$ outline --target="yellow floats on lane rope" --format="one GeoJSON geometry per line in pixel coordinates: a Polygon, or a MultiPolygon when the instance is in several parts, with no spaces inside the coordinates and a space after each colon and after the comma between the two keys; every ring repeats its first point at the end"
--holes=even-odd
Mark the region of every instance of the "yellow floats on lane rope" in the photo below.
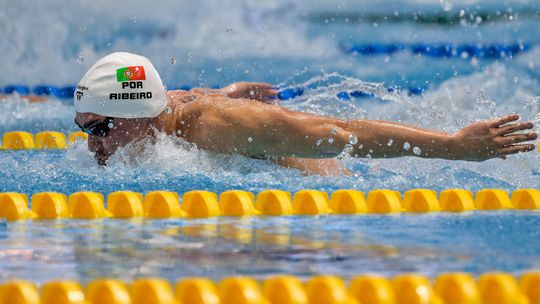
{"type": "Polygon", "coordinates": [[[473,211],[475,208],[473,197],[473,193],[471,191],[460,189],[448,189],[441,192],[439,201],[440,207],[442,211],[453,212],[460,212],[473,211]]]}
{"type": "Polygon", "coordinates": [[[60,132],[48,131],[43,131],[45,132],[40,132],[35,135],[35,147],[38,149],[63,149],[67,148],[67,144],[66,135],[60,132]]]}
{"type": "Polygon", "coordinates": [[[35,213],[28,209],[28,197],[24,194],[12,192],[7,192],[5,193],[0,193],[0,218],[4,218],[8,220],[18,220],[31,219],[37,217],[35,213]]]}
{"type": "Polygon", "coordinates": [[[12,132],[7,132],[2,135],[2,145],[0,145],[0,150],[20,150],[43,149],[66,149],[68,144],[69,143],[73,143],[85,141],[88,139],[88,134],[80,131],[71,133],[67,136],[64,133],[55,131],[45,131],[37,133],[35,136],[29,132],[19,131],[12,132]]]}
{"type": "Polygon", "coordinates": [[[19,131],[14,132],[7,132],[3,134],[2,141],[2,149],[8,150],[17,150],[34,149],[35,147],[34,138],[32,134],[27,132],[19,131]]]}
{"type": "Polygon", "coordinates": [[[435,277],[433,282],[426,277],[418,274],[401,274],[391,278],[368,275],[359,275],[346,282],[343,278],[333,275],[319,275],[309,278],[304,282],[295,276],[287,275],[277,275],[258,281],[251,277],[239,276],[225,277],[219,283],[204,277],[182,278],[173,285],[161,278],[141,278],[130,283],[108,278],[92,280],[86,287],[74,281],[54,281],[45,283],[40,288],[28,281],[16,280],[0,283],[0,304],[14,303],[29,304],[39,303],[72,304],[76,303],[95,304],[136,304],[140,303],[201,304],[333,304],[341,303],[346,304],[413,304],[417,303],[426,304],[538,304],[540,299],[540,272],[531,272],[523,274],[518,280],[509,274],[497,272],[481,274],[476,281],[472,275],[465,273],[444,273],[435,277]]]}
{"type": "Polygon", "coordinates": [[[402,200],[399,191],[379,189],[369,192],[366,199],[362,191],[341,189],[333,192],[329,200],[327,192],[316,190],[301,190],[292,195],[288,192],[280,190],[264,190],[256,196],[251,192],[238,190],[228,190],[218,195],[212,192],[200,190],[185,192],[181,201],[178,193],[170,191],[153,191],[145,194],[129,191],[118,191],[110,193],[105,204],[104,197],[101,193],[91,192],[75,192],[68,197],[63,193],[47,192],[37,193],[32,196],[30,210],[28,206],[28,197],[24,194],[13,192],[0,193],[0,217],[8,220],[53,219],[71,218],[79,219],[122,218],[135,218],[142,217],[155,219],[174,218],[206,218],[218,216],[269,216],[340,215],[377,214],[422,213],[443,211],[448,212],[464,212],[478,210],[526,209],[535,210],[540,209],[540,189],[519,189],[514,191],[510,197],[507,191],[496,189],[486,189],[478,191],[474,199],[472,192],[461,189],[450,189],[442,191],[438,199],[436,191],[425,189],[413,189],[405,192],[402,200]]]}
{"type": "Polygon", "coordinates": [[[401,204],[401,195],[398,191],[383,189],[375,190],[368,193],[366,202],[367,206],[368,213],[384,214],[401,212],[402,209],[401,204]]]}
{"type": "Polygon", "coordinates": [[[483,189],[476,193],[475,201],[475,205],[476,209],[483,210],[488,210],[511,209],[512,207],[511,201],[507,192],[503,190],[497,189],[483,189]]]}

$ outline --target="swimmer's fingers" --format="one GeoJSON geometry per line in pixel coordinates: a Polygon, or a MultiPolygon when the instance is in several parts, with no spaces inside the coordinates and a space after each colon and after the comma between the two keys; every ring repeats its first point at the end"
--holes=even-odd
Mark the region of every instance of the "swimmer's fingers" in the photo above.
{"type": "Polygon", "coordinates": [[[247,98],[250,98],[264,101],[268,99],[274,98],[278,93],[278,91],[274,89],[272,85],[267,83],[249,83],[250,95],[252,95],[247,98]]]}
{"type": "Polygon", "coordinates": [[[535,149],[535,145],[531,144],[521,144],[517,145],[512,145],[503,147],[498,149],[497,154],[498,157],[504,158],[504,156],[523,152],[527,152],[532,151],[535,149]]]}
{"type": "Polygon", "coordinates": [[[260,92],[266,96],[274,96],[278,94],[278,91],[272,88],[267,88],[263,89],[259,89],[260,92]]]}
{"type": "Polygon", "coordinates": [[[272,84],[267,83],[249,82],[238,82],[230,85],[225,88],[228,96],[234,98],[245,98],[263,101],[265,101],[274,97],[278,94],[278,91],[273,88],[272,84]]]}
{"type": "Polygon", "coordinates": [[[537,134],[532,132],[531,133],[519,134],[514,134],[498,137],[496,140],[498,143],[505,146],[508,145],[534,140],[537,138],[537,134]]]}
{"type": "Polygon", "coordinates": [[[519,119],[519,115],[515,114],[511,114],[500,118],[495,119],[488,121],[490,127],[495,128],[499,127],[507,123],[518,120],[519,119]]]}
{"type": "Polygon", "coordinates": [[[273,85],[269,83],[264,83],[252,82],[248,84],[251,84],[249,85],[260,87],[258,88],[265,89],[272,89],[273,87],[273,85]]]}
{"type": "Polygon", "coordinates": [[[266,95],[271,95],[273,96],[278,94],[278,91],[275,89],[274,88],[272,84],[266,83],[254,83],[254,84],[258,90],[259,90],[266,95]]]}
{"type": "Polygon", "coordinates": [[[535,126],[532,122],[521,122],[523,123],[518,123],[505,125],[497,128],[496,131],[496,135],[500,136],[512,133],[519,131],[531,129],[535,126]]]}

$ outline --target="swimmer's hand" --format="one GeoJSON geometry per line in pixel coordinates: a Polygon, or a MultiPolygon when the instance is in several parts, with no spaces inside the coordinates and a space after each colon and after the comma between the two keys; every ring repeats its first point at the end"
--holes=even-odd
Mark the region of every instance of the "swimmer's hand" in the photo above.
{"type": "Polygon", "coordinates": [[[266,83],[246,82],[236,82],[238,83],[233,83],[224,88],[223,89],[227,96],[233,98],[243,98],[261,101],[266,102],[270,100],[275,98],[278,93],[278,91],[273,88],[271,84],[266,83]]]}
{"type": "Polygon", "coordinates": [[[537,134],[533,132],[523,133],[515,133],[517,132],[534,128],[533,122],[509,123],[519,119],[519,115],[513,114],[501,118],[476,122],[469,125],[460,130],[451,136],[450,152],[453,159],[476,161],[483,161],[492,158],[498,157],[504,159],[508,155],[531,151],[536,147],[532,144],[523,144],[521,143],[537,139],[537,134]]]}

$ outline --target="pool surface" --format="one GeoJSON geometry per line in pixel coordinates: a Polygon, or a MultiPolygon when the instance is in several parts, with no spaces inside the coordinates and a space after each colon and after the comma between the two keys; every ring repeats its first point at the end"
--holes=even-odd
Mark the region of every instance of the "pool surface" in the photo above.
{"type": "MultiPolygon", "coordinates": [[[[147,56],[155,64],[168,88],[188,86],[216,87],[237,81],[268,81],[281,89],[304,88],[304,94],[280,103],[290,109],[343,118],[384,119],[452,132],[472,121],[513,113],[540,126],[540,4],[535,1],[435,1],[203,1],[193,2],[161,1],[157,4],[144,1],[5,1],[0,4],[1,89],[13,84],[34,87],[40,85],[64,86],[75,84],[97,59],[114,51],[129,51],[147,56]],[[412,49],[423,46],[453,45],[522,47],[516,55],[479,56],[415,53],[412,49]],[[401,50],[376,54],[354,54],[344,50],[345,45],[405,46],[401,50]],[[339,92],[366,91],[370,96],[344,98],[339,92]],[[424,94],[409,94],[409,88],[421,88],[424,94]]],[[[333,216],[187,220],[116,220],[0,221],[0,281],[20,277],[40,283],[63,277],[84,282],[103,276],[130,281],[137,277],[156,276],[172,280],[187,276],[203,276],[216,279],[239,274],[261,278],[286,272],[304,278],[320,273],[338,274],[347,279],[364,272],[389,276],[412,271],[432,277],[441,272],[464,271],[476,274],[497,270],[517,275],[540,266],[540,214],[536,211],[481,211],[461,214],[333,216]]],[[[79,191],[97,191],[105,195],[118,190],[138,191],[167,190],[182,193],[196,189],[220,192],[236,188],[256,193],[266,189],[280,189],[293,192],[303,189],[316,189],[330,192],[340,189],[391,189],[403,192],[412,188],[444,189],[461,188],[473,191],[489,188],[511,190],[540,187],[540,160],[538,151],[480,163],[413,158],[383,159],[354,159],[347,156],[339,157],[353,176],[303,176],[299,171],[282,168],[263,160],[207,152],[177,139],[164,136],[136,157],[129,156],[140,147],[128,146],[112,157],[107,168],[98,167],[84,142],[72,145],[65,151],[0,151],[0,192],[36,193],[50,190],[68,194],[79,191]]],[[[35,133],[46,130],[74,132],[72,100],[51,98],[42,103],[29,103],[19,94],[9,94],[0,101],[0,134],[13,130],[35,133]]]]}
{"type": "Polygon", "coordinates": [[[517,275],[540,266],[537,254],[540,248],[538,243],[540,215],[528,212],[504,212],[500,211],[458,215],[447,214],[386,216],[366,215],[354,216],[304,217],[238,219],[134,221],[121,220],[71,221],[18,223],[2,224],[0,255],[1,279],[20,278],[41,283],[60,278],[77,280],[85,283],[95,278],[112,277],[128,281],[140,277],[163,277],[172,282],[182,277],[203,276],[218,280],[230,275],[246,275],[259,278],[285,273],[292,274],[304,279],[320,273],[339,275],[345,279],[364,273],[392,276],[402,273],[416,272],[432,277],[442,272],[465,271],[476,275],[495,270],[503,271],[517,275]]]}

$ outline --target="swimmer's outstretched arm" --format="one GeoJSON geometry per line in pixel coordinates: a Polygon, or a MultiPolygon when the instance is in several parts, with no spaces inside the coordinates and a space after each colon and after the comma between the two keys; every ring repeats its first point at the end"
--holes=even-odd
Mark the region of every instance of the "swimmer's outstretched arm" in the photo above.
{"type": "Polygon", "coordinates": [[[195,88],[191,90],[196,93],[205,94],[219,94],[227,96],[231,98],[243,98],[256,100],[261,101],[267,101],[274,98],[278,93],[272,86],[273,85],[267,83],[247,82],[237,82],[229,85],[223,88],[218,89],[200,88],[195,88]]]}
{"type": "Polygon", "coordinates": [[[361,120],[344,120],[288,110],[282,107],[245,100],[232,100],[225,97],[219,102],[208,102],[194,103],[185,111],[182,119],[192,125],[187,137],[201,148],[223,153],[235,153],[250,156],[281,156],[311,158],[324,158],[338,156],[347,144],[352,144],[351,155],[358,157],[387,157],[414,156],[433,158],[480,161],[496,157],[504,158],[508,155],[533,150],[535,145],[523,143],[537,138],[537,134],[532,132],[519,135],[514,132],[533,128],[532,122],[510,123],[519,119],[518,115],[510,115],[498,119],[475,122],[453,134],[431,130],[385,121],[361,120]]]}

